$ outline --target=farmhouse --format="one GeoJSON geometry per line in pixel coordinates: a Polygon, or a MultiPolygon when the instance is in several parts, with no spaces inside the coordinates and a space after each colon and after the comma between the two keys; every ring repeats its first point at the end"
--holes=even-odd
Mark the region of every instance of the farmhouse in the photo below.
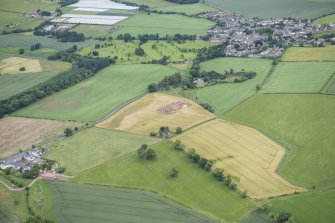
{"type": "Polygon", "coordinates": [[[34,148],[35,149],[31,149],[27,151],[29,152],[25,152],[14,155],[6,159],[0,164],[0,168],[3,170],[7,169],[8,168],[12,168],[16,170],[22,170],[27,171],[25,170],[30,170],[33,165],[42,163],[43,161],[44,160],[39,157],[43,154],[41,152],[34,148]]]}

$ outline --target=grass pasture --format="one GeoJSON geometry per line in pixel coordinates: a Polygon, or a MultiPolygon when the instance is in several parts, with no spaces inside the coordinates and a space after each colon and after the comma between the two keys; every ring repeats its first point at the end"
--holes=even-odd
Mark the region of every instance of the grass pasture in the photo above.
{"type": "Polygon", "coordinates": [[[187,129],[193,126],[215,117],[214,115],[207,111],[197,104],[184,98],[161,94],[162,93],[156,93],[154,94],[149,94],[127,106],[106,120],[105,120],[97,125],[98,127],[105,128],[114,129],[148,135],[152,132],[158,131],[161,126],[168,126],[170,130],[175,131],[176,127],[181,127],[183,129],[187,129]],[[178,102],[180,106],[176,105],[178,102]]]}
{"type": "Polygon", "coordinates": [[[335,13],[335,0],[297,0],[293,1],[289,0],[256,0],[252,1],[244,0],[207,0],[206,2],[212,5],[236,12],[248,17],[273,18],[291,17],[296,18],[316,18],[326,14],[335,13]]]}
{"type": "Polygon", "coordinates": [[[210,223],[215,221],[179,204],[176,203],[151,192],[138,190],[88,185],[60,182],[49,182],[49,186],[54,193],[55,200],[54,204],[55,208],[54,214],[59,222],[68,223],[83,223],[122,222],[136,222],[140,223],[153,222],[161,223],[178,221],[188,223],[210,223]]]}
{"type": "Polygon", "coordinates": [[[173,139],[179,140],[189,149],[194,148],[200,156],[216,161],[214,166],[217,168],[222,168],[229,174],[238,178],[236,182],[241,191],[248,190],[248,195],[252,198],[259,199],[293,193],[296,191],[302,191],[303,189],[292,185],[277,175],[276,170],[285,153],[285,149],[269,139],[254,129],[240,125],[216,119],[216,120],[205,123],[189,130],[173,139]]]}
{"type": "Polygon", "coordinates": [[[89,55],[93,51],[99,52],[99,57],[109,57],[114,58],[116,55],[117,59],[116,62],[119,64],[129,64],[146,62],[150,61],[154,59],[159,59],[165,56],[169,56],[169,62],[179,62],[187,60],[191,60],[196,58],[196,51],[200,48],[207,47],[212,45],[211,43],[203,42],[186,41],[185,43],[181,43],[179,44],[174,42],[170,43],[163,41],[149,41],[141,45],[141,47],[144,51],[146,55],[140,56],[135,55],[135,49],[139,46],[139,41],[134,41],[126,43],[124,41],[116,40],[112,41],[106,41],[100,43],[101,47],[99,49],[95,49],[95,46],[91,46],[83,49],[79,52],[83,55],[89,55]],[[188,52],[181,52],[185,50],[188,52]]]}
{"type": "Polygon", "coordinates": [[[335,46],[329,45],[331,46],[321,47],[292,47],[288,49],[285,53],[282,58],[282,61],[335,61],[335,46]]]}
{"type": "Polygon", "coordinates": [[[144,14],[140,14],[136,15],[124,20],[117,24],[120,28],[120,29],[112,33],[112,36],[115,37],[120,34],[129,33],[134,36],[141,34],[155,34],[157,33],[161,36],[178,34],[197,35],[206,35],[209,28],[215,24],[210,21],[205,19],[195,18],[188,17],[180,15],[175,15],[159,14],[151,13],[150,15],[144,14]]]}
{"type": "Polygon", "coordinates": [[[329,16],[322,17],[314,21],[314,23],[320,24],[320,25],[324,24],[328,24],[330,23],[335,24],[335,14],[331,14],[333,15],[327,15],[329,16]]]}
{"type": "Polygon", "coordinates": [[[6,188],[0,183],[0,217],[1,223],[20,223],[22,222],[29,216],[28,211],[26,208],[25,201],[25,195],[24,191],[14,192],[10,191],[6,188]]]}
{"type": "Polygon", "coordinates": [[[184,13],[188,15],[194,15],[205,12],[211,12],[219,10],[217,9],[204,4],[198,3],[194,4],[189,4],[179,5],[167,7],[155,8],[155,10],[165,12],[169,12],[184,13]]]}
{"type": "Polygon", "coordinates": [[[257,209],[249,213],[246,217],[242,219],[239,223],[277,223],[277,221],[271,218],[266,214],[262,211],[257,209]]]}
{"type": "Polygon", "coordinates": [[[72,30],[77,32],[79,33],[83,33],[86,37],[90,37],[94,38],[99,37],[104,37],[110,34],[112,29],[112,27],[111,26],[97,25],[91,25],[81,24],[72,29],[72,30]]]}
{"type": "Polygon", "coordinates": [[[170,142],[164,142],[153,146],[158,156],[157,160],[146,162],[138,159],[135,153],[127,155],[97,167],[74,178],[73,181],[85,183],[117,186],[131,188],[146,189],[160,194],[194,209],[202,213],[222,219],[226,221],[236,221],[249,211],[254,206],[249,200],[241,198],[239,194],[224,186],[218,182],[207,172],[201,169],[187,158],[184,153],[175,150],[170,142]],[[180,171],[178,177],[174,178],[169,177],[169,172],[171,168],[176,168],[180,171]]]}
{"type": "Polygon", "coordinates": [[[326,223],[330,223],[334,222],[335,216],[335,211],[334,213],[335,205],[335,189],[331,189],[333,190],[312,192],[295,195],[288,196],[275,198],[270,200],[272,204],[274,211],[278,212],[285,211],[291,213],[295,221],[299,222],[310,223],[319,222],[326,223]]]}
{"type": "Polygon", "coordinates": [[[331,94],[335,94],[335,73],[333,76],[328,82],[322,90],[322,93],[331,94]]]}
{"type": "Polygon", "coordinates": [[[331,35],[335,34],[335,30],[327,30],[329,31],[314,32],[312,36],[312,37],[317,38],[321,38],[326,35],[331,35]]]}
{"type": "Polygon", "coordinates": [[[256,88],[257,84],[261,84],[270,70],[271,68],[271,60],[258,59],[242,58],[229,58],[225,57],[207,61],[201,64],[201,69],[207,71],[214,70],[221,73],[225,73],[225,70],[229,71],[231,68],[237,71],[244,69],[247,71],[253,71],[257,73],[256,78],[244,82],[235,84],[233,83],[224,84],[220,84],[208,87],[202,88],[196,91],[196,95],[200,102],[207,102],[214,108],[215,112],[219,116],[231,109],[251,96],[256,93],[256,88]]]}
{"type": "Polygon", "coordinates": [[[298,94],[299,95],[289,94],[261,94],[253,97],[226,114],[225,118],[257,128],[284,146],[288,149],[288,154],[281,166],[279,170],[280,175],[292,183],[309,188],[313,186],[317,188],[323,187],[333,187],[335,184],[334,174],[335,166],[333,161],[335,157],[334,149],[335,147],[335,140],[333,136],[335,129],[335,117],[333,113],[335,106],[335,97],[326,95],[298,94]]]}
{"type": "Polygon", "coordinates": [[[27,1],[17,0],[0,0],[1,9],[0,26],[0,31],[4,30],[25,29],[30,28],[34,28],[44,20],[38,19],[32,19],[30,14],[35,13],[37,9],[44,10],[54,11],[59,6],[56,1],[46,0],[31,0],[27,1]],[[5,25],[16,24],[16,27],[10,28],[5,25]]]}
{"type": "Polygon", "coordinates": [[[148,84],[158,82],[165,76],[171,75],[176,71],[175,69],[159,65],[113,65],[101,71],[92,78],[51,96],[45,98],[30,106],[16,112],[15,113],[16,116],[34,117],[64,120],[72,120],[90,122],[96,121],[104,117],[116,108],[124,103],[128,100],[145,93],[148,84]]]}
{"type": "Polygon", "coordinates": [[[150,144],[158,142],[160,139],[147,137],[134,134],[127,133],[109,130],[97,128],[90,128],[79,133],[71,137],[63,139],[64,140],[58,142],[53,145],[55,149],[51,152],[47,154],[46,158],[55,160],[62,166],[66,167],[66,174],[70,175],[74,175],[103,163],[108,160],[114,159],[121,156],[136,150],[140,147],[140,145],[145,143],[150,144]]]}
{"type": "Polygon", "coordinates": [[[335,70],[335,63],[331,62],[282,62],[277,65],[275,71],[271,75],[262,88],[262,92],[269,93],[319,93],[333,74],[335,70]]]}
{"type": "Polygon", "coordinates": [[[62,135],[65,128],[68,127],[73,128],[81,125],[80,123],[66,122],[55,121],[38,119],[33,119],[14,117],[7,117],[0,119],[0,157],[4,157],[12,154],[17,152],[21,149],[31,148],[32,145],[41,143],[49,139],[62,135]]]}
{"type": "Polygon", "coordinates": [[[77,45],[79,49],[82,47],[86,47],[97,42],[98,41],[92,40],[88,40],[81,42],[65,42],[61,43],[56,39],[26,34],[27,35],[21,34],[10,34],[6,35],[0,35],[0,53],[11,55],[17,55],[20,48],[25,50],[24,56],[36,57],[41,58],[46,58],[56,52],[67,49],[73,46],[73,45],[77,45]],[[33,51],[30,50],[30,46],[37,43],[41,43],[42,47],[41,49],[33,51]]]}

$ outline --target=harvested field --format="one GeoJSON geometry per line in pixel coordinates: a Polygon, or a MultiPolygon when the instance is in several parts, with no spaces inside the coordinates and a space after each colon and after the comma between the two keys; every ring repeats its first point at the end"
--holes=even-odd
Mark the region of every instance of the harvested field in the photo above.
{"type": "Polygon", "coordinates": [[[0,71],[1,75],[6,74],[29,73],[32,73],[41,72],[42,68],[39,60],[38,59],[34,59],[19,57],[11,57],[6,59],[5,59],[0,62],[0,71]],[[25,69],[24,71],[20,71],[21,66],[22,67],[26,68],[25,69]]]}
{"type": "Polygon", "coordinates": [[[296,191],[303,191],[303,189],[292,185],[276,174],[276,170],[285,153],[285,149],[280,146],[254,129],[244,126],[217,119],[196,127],[175,138],[182,141],[188,148],[193,148],[202,156],[208,159],[216,160],[215,167],[224,169],[226,173],[239,178],[235,181],[241,191],[247,190],[250,197],[259,199],[293,193],[296,191]]]}
{"type": "Polygon", "coordinates": [[[72,127],[79,126],[81,123],[54,121],[50,120],[34,119],[14,117],[7,117],[0,120],[0,157],[4,157],[13,154],[21,149],[25,149],[31,147],[31,145],[41,143],[46,140],[50,139],[59,135],[63,134],[64,129],[67,127],[72,127]]]}
{"type": "Polygon", "coordinates": [[[178,127],[186,129],[210,119],[215,117],[214,115],[205,110],[200,106],[193,102],[183,98],[157,93],[154,94],[149,94],[127,106],[106,120],[98,124],[97,126],[103,128],[115,129],[148,135],[153,131],[158,131],[161,126],[168,126],[173,131],[178,127]]]}

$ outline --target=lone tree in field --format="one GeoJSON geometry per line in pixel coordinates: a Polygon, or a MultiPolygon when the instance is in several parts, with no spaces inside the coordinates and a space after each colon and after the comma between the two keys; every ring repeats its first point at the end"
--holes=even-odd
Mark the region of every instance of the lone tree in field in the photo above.
{"type": "Polygon", "coordinates": [[[25,67],[21,67],[20,66],[19,71],[25,71],[26,70],[25,67]]]}
{"type": "Polygon", "coordinates": [[[64,131],[65,136],[68,137],[73,135],[73,131],[69,128],[66,128],[64,131]]]}
{"type": "Polygon", "coordinates": [[[144,50],[140,47],[139,47],[135,49],[135,54],[138,56],[143,56],[145,54],[144,50]]]}
{"type": "Polygon", "coordinates": [[[24,54],[25,50],[21,48],[20,50],[19,48],[19,54],[24,54]]]}
{"type": "Polygon", "coordinates": [[[170,177],[174,178],[178,176],[179,172],[176,168],[172,168],[170,171],[170,175],[169,173],[170,177]]]}
{"type": "Polygon", "coordinates": [[[156,157],[156,152],[146,144],[142,144],[140,148],[137,151],[137,153],[140,159],[145,160],[154,160],[156,157]]]}
{"type": "Polygon", "coordinates": [[[242,198],[247,198],[247,190],[245,190],[241,195],[242,198]]]}
{"type": "Polygon", "coordinates": [[[287,212],[283,212],[279,213],[279,214],[277,218],[277,222],[279,223],[290,222],[291,216],[291,214],[287,212]]]}
{"type": "Polygon", "coordinates": [[[177,127],[176,130],[176,134],[181,134],[183,131],[181,127],[177,127]]]}
{"type": "Polygon", "coordinates": [[[149,93],[152,93],[157,91],[157,85],[154,83],[152,83],[148,85],[147,89],[149,93]]]}
{"type": "Polygon", "coordinates": [[[176,140],[174,143],[174,146],[176,150],[183,151],[184,149],[184,147],[180,140],[176,140]]]}

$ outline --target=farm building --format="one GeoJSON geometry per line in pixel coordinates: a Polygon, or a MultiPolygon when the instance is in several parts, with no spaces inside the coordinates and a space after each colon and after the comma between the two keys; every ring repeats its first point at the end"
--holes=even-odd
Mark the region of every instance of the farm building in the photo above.
{"type": "Polygon", "coordinates": [[[78,11],[80,8],[80,11],[105,11],[111,9],[131,10],[137,10],[138,8],[139,7],[129,6],[121,3],[117,3],[109,0],[97,0],[93,1],[89,0],[80,0],[80,1],[74,4],[68,6],[71,7],[79,8],[78,11]]]}
{"type": "Polygon", "coordinates": [[[104,25],[112,25],[117,23],[128,18],[127,16],[114,16],[94,15],[90,15],[70,14],[65,14],[60,17],[53,20],[52,22],[59,23],[81,24],[85,24],[104,25]]]}

